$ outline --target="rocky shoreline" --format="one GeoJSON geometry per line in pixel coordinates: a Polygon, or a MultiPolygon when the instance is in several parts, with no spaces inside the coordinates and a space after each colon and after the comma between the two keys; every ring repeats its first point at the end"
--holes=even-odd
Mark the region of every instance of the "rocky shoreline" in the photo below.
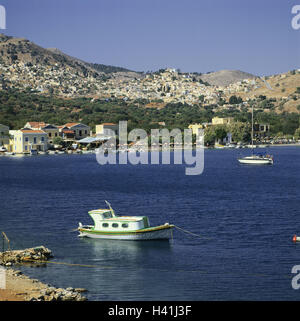
{"type": "Polygon", "coordinates": [[[5,286],[0,289],[0,301],[86,301],[87,299],[81,294],[86,291],[86,289],[69,287],[65,289],[63,288],[56,288],[48,284],[45,284],[36,279],[32,279],[22,273],[21,271],[13,269],[12,266],[22,264],[34,263],[35,265],[46,264],[45,261],[52,257],[52,251],[42,246],[23,250],[19,250],[0,252],[1,276],[5,278],[5,286]]]}

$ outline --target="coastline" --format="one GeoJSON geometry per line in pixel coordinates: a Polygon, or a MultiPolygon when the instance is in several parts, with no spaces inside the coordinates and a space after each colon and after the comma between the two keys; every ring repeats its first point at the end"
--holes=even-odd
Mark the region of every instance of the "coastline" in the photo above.
{"type": "Polygon", "coordinates": [[[9,250],[4,252],[0,252],[0,301],[83,301],[88,300],[80,294],[87,291],[86,289],[69,287],[65,289],[63,288],[56,288],[48,284],[45,284],[36,279],[33,279],[25,275],[20,270],[16,270],[11,266],[26,264],[33,264],[37,266],[45,265],[50,258],[53,257],[50,250],[42,246],[38,247],[21,250],[9,250]]]}
{"type": "MultiPolygon", "coordinates": [[[[87,151],[83,151],[79,150],[81,151],[76,151],[71,153],[65,152],[46,153],[42,154],[32,155],[24,153],[16,153],[10,154],[0,153],[0,156],[13,157],[29,156],[62,155],[79,155],[94,154],[98,153],[94,150],[87,151]]],[[[189,147],[182,146],[182,148],[178,148],[174,147],[166,148],[161,147],[153,149],[153,147],[151,150],[151,146],[148,146],[148,148],[147,152],[152,152],[150,151],[157,152],[169,151],[186,150],[195,150],[197,146],[187,146],[189,147]]],[[[291,143],[287,144],[266,144],[266,146],[262,146],[256,145],[258,146],[254,148],[256,149],[262,149],[276,147],[300,147],[300,143],[291,143]]],[[[238,147],[230,147],[223,145],[225,146],[214,147],[216,146],[203,146],[204,149],[214,149],[218,150],[223,149],[232,149],[230,150],[237,149],[251,149],[251,147],[247,147],[247,146],[236,148],[238,147]]],[[[145,151],[145,150],[137,148],[138,149],[122,150],[117,150],[116,153],[120,153],[124,152],[128,153],[133,152],[141,152],[145,151]]]]}
{"type": "Polygon", "coordinates": [[[24,274],[20,271],[9,268],[5,269],[6,280],[6,284],[5,289],[0,289],[0,301],[84,301],[87,299],[80,294],[86,291],[85,289],[77,289],[69,288],[65,289],[61,288],[56,288],[49,285],[43,283],[36,279],[32,279],[24,274]]]}

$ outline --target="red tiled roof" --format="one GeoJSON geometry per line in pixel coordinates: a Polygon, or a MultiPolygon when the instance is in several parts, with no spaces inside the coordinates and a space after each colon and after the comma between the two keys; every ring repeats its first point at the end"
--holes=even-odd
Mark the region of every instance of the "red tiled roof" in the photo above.
{"type": "Polygon", "coordinates": [[[65,129],[61,131],[64,133],[69,134],[74,134],[74,131],[72,130],[65,129]]]}
{"type": "Polygon", "coordinates": [[[38,128],[46,126],[46,123],[44,122],[28,122],[28,123],[31,127],[32,128],[38,128]]]}
{"type": "Polygon", "coordinates": [[[21,132],[26,133],[41,133],[46,134],[44,131],[40,130],[36,130],[24,128],[25,129],[21,129],[21,132]]]}
{"type": "Polygon", "coordinates": [[[67,123],[63,126],[66,127],[68,127],[69,128],[79,124],[81,123],[67,123]]]}

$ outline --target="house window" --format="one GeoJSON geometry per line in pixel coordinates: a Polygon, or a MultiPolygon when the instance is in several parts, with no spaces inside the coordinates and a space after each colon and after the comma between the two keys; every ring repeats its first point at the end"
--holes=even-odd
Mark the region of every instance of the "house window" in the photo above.
{"type": "Polygon", "coordinates": [[[27,151],[27,145],[25,145],[25,151],[27,151]]]}
{"type": "Polygon", "coordinates": [[[55,137],[57,137],[57,133],[55,133],[55,137]]]}
{"type": "Polygon", "coordinates": [[[127,223],[123,223],[122,226],[124,228],[128,228],[128,224],[127,223]]]}
{"type": "Polygon", "coordinates": [[[29,138],[28,140],[28,137],[25,137],[25,142],[28,142],[29,138]]]}
{"type": "Polygon", "coordinates": [[[105,228],[109,226],[109,224],[108,223],[104,223],[103,222],[102,227],[106,227],[105,228]]]}
{"type": "Polygon", "coordinates": [[[79,136],[82,136],[82,130],[79,130],[79,136]]]}
{"type": "Polygon", "coordinates": [[[34,144],[38,143],[37,142],[37,138],[35,136],[34,138],[34,144]]]}
{"type": "Polygon", "coordinates": [[[51,131],[50,133],[49,131],[49,137],[53,136],[52,135],[51,131]]]}
{"type": "Polygon", "coordinates": [[[85,134],[87,134],[87,130],[85,130],[85,134]]]}
{"type": "Polygon", "coordinates": [[[41,142],[44,142],[44,137],[41,137],[41,142]]]}
{"type": "Polygon", "coordinates": [[[117,228],[118,228],[119,224],[118,226],[118,223],[114,223],[113,222],[112,227],[117,228]]]}

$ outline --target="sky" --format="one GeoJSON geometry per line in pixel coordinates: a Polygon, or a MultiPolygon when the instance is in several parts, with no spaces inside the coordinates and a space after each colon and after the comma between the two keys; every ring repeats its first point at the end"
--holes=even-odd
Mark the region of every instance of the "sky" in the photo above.
{"type": "Polygon", "coordinates": [[[208,72],[229,69],[240,70],[261,76],[281,73],[300,68],[300,29],[296,30],[292,28],[292,7],[300,4],[300,0],[99,0],[0,0],[0,4],[6,8],[6,29],[0,31],[9,36],[25,38],[45,48],[55,47],[68,54],[88,62],[119,66],[138,71],[153,71],[163,68],[177,68],[184,72],[208,72]]]}

